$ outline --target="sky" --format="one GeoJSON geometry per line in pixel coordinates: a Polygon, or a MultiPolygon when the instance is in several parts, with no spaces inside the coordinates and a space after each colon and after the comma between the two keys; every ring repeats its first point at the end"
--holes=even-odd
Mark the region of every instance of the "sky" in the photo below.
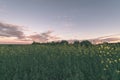
{"type": "Polygon", "coordinates": [[[87,39],[91,39],[104,36],[115,35],[119,38],[118,34],[120,34],[120,7],[120,0],[0,0],[0,43],[8,43],[12,42],[17,43],[21,42],[24,43],[28,42],[29,43],[32,41],[37,41],[42,42],[46,41],[63,40],[61,39],[67,40],[71,40],[76,39],[80,40],[87,39]]]}

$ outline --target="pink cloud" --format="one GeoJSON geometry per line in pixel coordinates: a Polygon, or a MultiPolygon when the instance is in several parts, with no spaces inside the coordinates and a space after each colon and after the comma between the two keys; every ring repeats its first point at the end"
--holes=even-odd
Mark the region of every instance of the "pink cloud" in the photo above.
{"type": "Polygon", "coordinates": [[[41,42],[45,42],[54,41],[60,39],[59,37],[51,35],[52,32],[53,34],[53,31],[48,31],[43,33],[30,35],[27,37],[33,41],[41,42]]]}
{"type": "Polygon", "coordinates": [[[23,26],[22,26],[11,24],[0,22],[0,39],[2,39],[2,41],[0,41],[0,42],[5,43],[26,43],[34,41],[39,42],[47,42],[57,40],[60,38],[51,34],[54,32],[50,30],[46,32],[40,33],[35,32],[34,34],[30,35],[25,35],[25,33],[23,29],[23,26]]]}

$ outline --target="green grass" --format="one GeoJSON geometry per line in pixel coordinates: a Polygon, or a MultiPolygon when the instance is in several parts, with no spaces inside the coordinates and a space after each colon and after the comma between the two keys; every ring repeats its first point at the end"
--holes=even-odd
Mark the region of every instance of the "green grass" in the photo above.
{"type": "Polygon", "coordinates": [[[109,44],[105,45],[99,45],[87,47],[83,47],[79,46],[75,47],[74,45],[53,45],[55,46],[49,45],[1,45],[0,48],[0,80],[120,80],[120,44],[113,44],[107,45],[109,44]]]}

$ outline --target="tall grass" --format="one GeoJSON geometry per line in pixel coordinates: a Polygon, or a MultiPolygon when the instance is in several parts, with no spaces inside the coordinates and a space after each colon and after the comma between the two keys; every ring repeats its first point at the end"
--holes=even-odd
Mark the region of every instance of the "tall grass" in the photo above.
{"type": "Polygon", "coordinates": [[[99,45],[88,47],[83,47],[79,46],[75,47],[74,45],[53,45],[55,46],[49,45],[7,45],[1,45],[0,48],[0,80],[120,80],[120,45],[116,45],[110,44],[112,45],[99,45]]]}

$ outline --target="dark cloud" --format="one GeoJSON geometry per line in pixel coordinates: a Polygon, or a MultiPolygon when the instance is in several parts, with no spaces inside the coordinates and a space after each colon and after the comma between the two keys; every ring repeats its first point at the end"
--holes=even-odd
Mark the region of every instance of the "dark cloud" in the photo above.
{"type": "Polygon", "coordinates": [[[51,33],[54,31],[48,31],[40,34],[36,34],[28,36],[28,38],[29,38],[33,41],[41,42],[45,42],[57,40],[60,38],[56,36],[52,36],[51,33]]]}
{"type": "Polygon", "coordinates": [[[23,32],[21,28],[23,27],[21,26],[10,24],[0,22],[0,36],[5,37],[15,37],[19,39],[21,39],[25,38],[24,32],[23,32]]]}

